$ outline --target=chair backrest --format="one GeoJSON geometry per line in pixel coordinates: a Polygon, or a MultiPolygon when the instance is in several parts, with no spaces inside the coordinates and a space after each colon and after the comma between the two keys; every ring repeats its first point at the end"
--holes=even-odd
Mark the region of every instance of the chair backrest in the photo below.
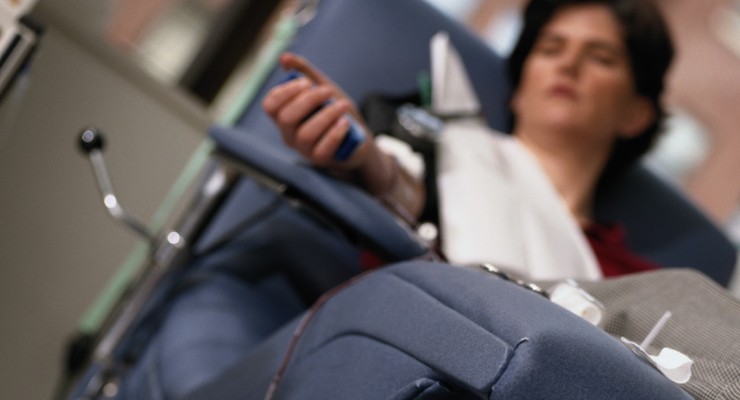
{"type": "MultiPolygon", "coordinates": [[[[318,3],[315,17],[298,31],[290,50],[306,57],[324,71],[358,103],[371,94],[406,95],[417,90],[417,80],[421,71],[429,71],[429,41],[432,35],[442,30],[448,32],[452,42],[461,55],[482,105],[485,117],[493,129],[504,130],[508,127],[507,101],[509,92],[505,75],[505,62],[461,24],[453,20],[422,0],[323,0],[318,3]]],[[[629,233],[629,245],[643,256],[662,265],[691,267],[703,272],[725,287],[731,278],[737,256],[737,250],[721,231],[703,214],[679,193],[641,165],[631,172],[623,184],[598,198],[596,207],[598,216],[624,223],[629,233]]],[[[280,140],[276,129],[261,109],[258,101],[247,108],[236,126],[275,140],[280,140]]],[[[257,98],[261,97],[285,75],[277,68],[266,81],[257,98]]]]}

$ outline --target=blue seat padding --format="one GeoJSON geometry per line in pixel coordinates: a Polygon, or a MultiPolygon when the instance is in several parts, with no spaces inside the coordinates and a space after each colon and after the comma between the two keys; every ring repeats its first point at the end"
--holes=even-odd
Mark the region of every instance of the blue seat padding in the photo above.
{"type": "MultiPolygon", "coordinates": [[[[458,394],[456,398],[518,399],[566,398],[571,399],[690,399],[687,394],[609,335],[535,293],[481,271],[425,262],[410,262],[392,266],[364,277],[341,290],[301,323],[305,325],[276,388],[275,399],[324,399],[331,398],[364,399],[411,398],[398,395],[423,382],[433,382],[458,394]]],[[[258,373],[252,378],[255,362],[248,356],[219,378],[195,391],[189,400],[216,398],[227,400],[263,398],[273,374],[258,373]]],[[[284,357],[291,336],[282,332],[252,353],[284,357]]],[[[282,363],[272,360],[263,365],[274,368],[282,363]]]]}
{"type": "Polygon", "coordinates": [[[198,255],[186,268],[198,271],[227,271],[246,280],[251,281],[275,273],[288,276],[295,285],[304,300],[309,304],[325,291],[359,273],[361,253],[357,247],[335,229],[312,215],[294,207],[288,202],[250,180],[242,180],[234,190],[240,195],[250,199],[249,203],[227,202],[216,217],[215,230],[207,230],[198,249],[198,255]],[[227,226],[226,233],[222,231],[227,226]]]}
{"type": "Polygon", "coordinates": [[[193,282],[171,306],[158,332],[141,359],[124,382],[120,398],[144,400],[151,399],[177,399],[219,376],[223,371],[245,357],[258,344],[306,308],[285,279],[277,275],[256,283],[249,283],[230,274],[215,273],[204,276],[202,280],[193,282]]]}
{"type": "Polygon", "coordinates": [[[157,303],[157,308],[139,329],[143,334],[152,336],[126,382],[126,390],[122,398],[155,399],[162,395],[172,396],[185,393],[219,374],[235,361],[239,360],[291,318],[301,312],[322,293],[359,273],[359,251],[334,230],[293,207],[270,192],[263,191],[246,180],[238,189],[250,192],[255,196],[253,205],[261,205],[262,211],[250,210],[260,215],[219,246],[216,239],[210,240],[211,246],[206,253],[193,259],[186,267],[185,276],[167,294],[168,300],[157,303]]]}
{"type": "MultiPolygon", "coordinates": [[[[398,261],[420,256],[429,251],[415,237],[408,227],[394,218],[382,204],[355,186],[330,176],[310,167],[305,161],[283,146],[277,146],[264,140],[261,136],[246,134],[234,128],[216,127],[211,130],[211,136],[222,150],[242,160],[246,160],[250,166],[266,173],[278,181],[287,184],[287,195],[297,198],[316,209],[344,232],[389,261],[398,261]]],[[[249,204],[248,199],[244,199],[245,204],[249,204]]],[[[294,244],[300,246],[300,241],[294,244]]]]}

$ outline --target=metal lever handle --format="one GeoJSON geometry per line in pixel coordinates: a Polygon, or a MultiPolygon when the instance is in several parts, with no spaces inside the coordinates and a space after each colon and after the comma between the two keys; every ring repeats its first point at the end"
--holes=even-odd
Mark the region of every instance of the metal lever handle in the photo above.
{"type": "Polygon", "coordinates": [[[150,242],[154,240],[156,235],[152,232],[142,223],[124,209],[123,209],[114,192],[102,153],[104,145],[104,138],[99,129],[90,127],[83,129],[80,135],[79,145],[81,149],[88,157],[91,163],[103,201],[104,206],[108,212],[113,218],[122,223],[150,242]]]}

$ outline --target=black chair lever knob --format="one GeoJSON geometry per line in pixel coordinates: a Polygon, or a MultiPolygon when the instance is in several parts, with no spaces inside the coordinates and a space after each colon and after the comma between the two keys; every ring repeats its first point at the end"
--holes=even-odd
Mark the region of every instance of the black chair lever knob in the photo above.
{"type": "Polygon", "coordinates": [[[79,145],[82,151],[87,154],[91,153],[94,150],[102,150],[104,146],[104,138],[102,133],[96,128],[84,128],[80,134],[79,145]]]}

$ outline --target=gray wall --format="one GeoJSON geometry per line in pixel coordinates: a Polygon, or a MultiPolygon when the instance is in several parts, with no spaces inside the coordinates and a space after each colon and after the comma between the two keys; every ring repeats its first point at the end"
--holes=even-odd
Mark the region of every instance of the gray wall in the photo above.
{"type": "Polygon", "coordinates": [[[93,45],[55,16],[53,10],[37,14],[47,28],[29,73],[0,104],[0,339],[0,399],[50,399],[61,368],[64,343],[75,330],[79,320],[104,287],[107,281],[137,246],[137,238],[107,217],[100,202],[89,164],[76,149],[76,136],[82,127],[93,124],[108,132],[107,158],[114,185],[124,206],[146,221],[151,218],[199,143],[203,140],[209,120],[204,111],[180,94],[163,87],[98,46],[93,45]]]}

